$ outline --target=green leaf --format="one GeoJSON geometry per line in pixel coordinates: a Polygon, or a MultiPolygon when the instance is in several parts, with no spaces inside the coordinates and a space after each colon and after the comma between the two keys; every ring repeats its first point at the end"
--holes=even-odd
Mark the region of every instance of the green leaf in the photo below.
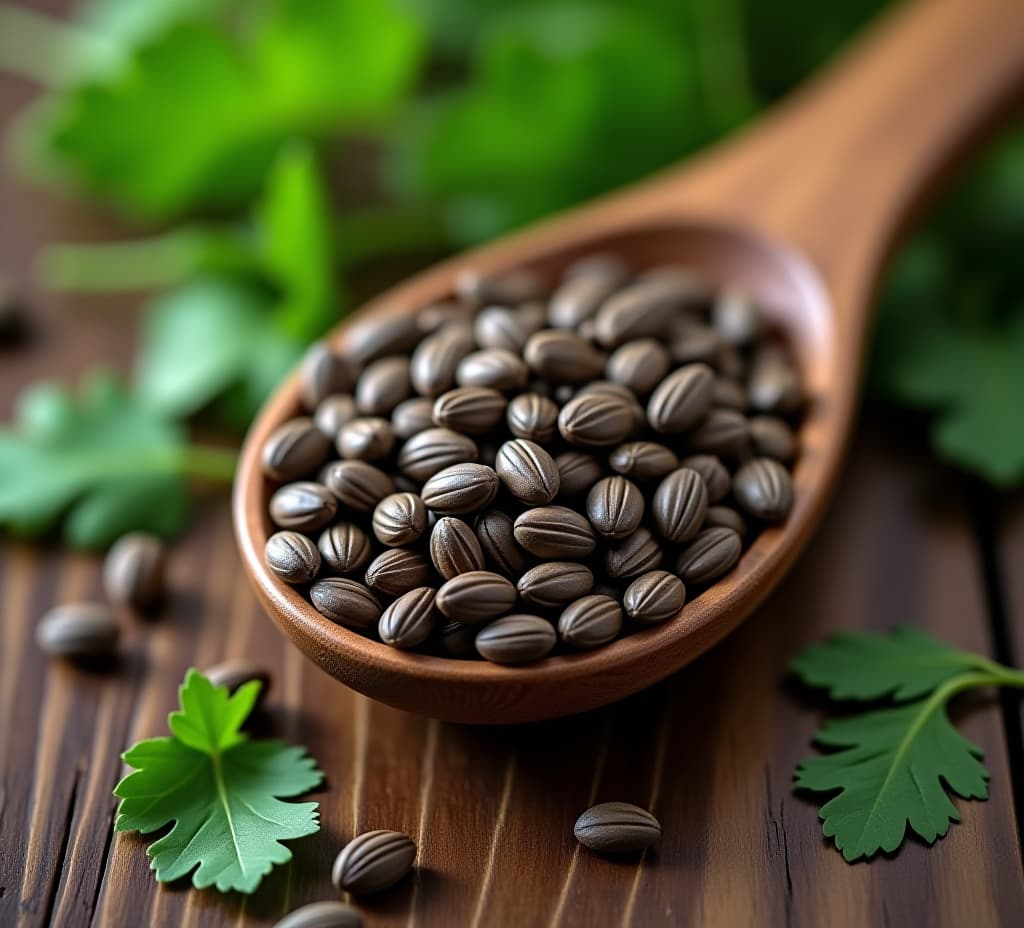
{"type": "Polygon", "coordinates": [[[790,663],[790,668],[806,685],[826,689],[831,698],[837,700],[853,699],[867,701],[890,697],[898,701],[911,700],[927,694],[952,677],[978,666],[976,655],[954,649],[925,633],[910,627],[898,628],[887,634],[853,633],[835,635],[822,644],[809,647],[790,663]]]}
{"type": "Polygon", "coordinates": [[[258,695],[260,683],[248,683],[230,697],[226,688],[213,686],[202,674],[192,668],[180,690],[180,711],[171,714],[168,722],[174,737],[154,738],[137,743],[122,756],[133,769],[116,787],[113,794],[121,800],[114,829],[149,833],[174,823],[168,834],[151,844],[147,851],[159,882],[169,882],[191,873],[194,887],[252,893],[275,864],[287,863],[293,854],[282,842],[315,833],[319,829],[318,804],[281,801],[308,791],[322,782],[322,773],[302,748],[287,746],[278,741],[252,741],[240,730],[258,695]]]}

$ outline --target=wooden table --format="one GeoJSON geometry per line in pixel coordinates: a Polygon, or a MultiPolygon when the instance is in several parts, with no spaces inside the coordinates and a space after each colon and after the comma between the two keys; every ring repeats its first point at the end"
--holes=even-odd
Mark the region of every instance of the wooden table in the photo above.
{"type": "MultiPolygon", "coordinates": [[[[981,493],[926,457],[921,438],[873,413],[864,418],[835,504],[815,542],[783,587],[737,634],[671,680],[618,705],[575,719],[511,729],[457,727],[403,714],[346,691],[286,644],[259,609],[242,574],[231,531],[226,494],[207,499],[195,527],[173,550],[168,609],[156,622],[129,621],[118,669],[100,675],[44,658],[33,643],[33,624],[54,603],[100,595],[98,559],[47,545],[4,544],[0,564],[0,925],[109,926],[260,925],[307,901],[335,898],[328,875],[333,855],[355,832],[375,828],[402,829],[419,842],[416,877],[363,905],[367,926],[845,925],[1011,925],[1024,917],[1020,816],[1024,779],[1020,708],[984,693],[956,706],[964,734],[985,748],[993,795],[987,803],[956,801],[964,820],[932,849],[913,839],[892,858],[849,867],[822,837],[814,803],[792,793],[791,774],[819,720],[821,706],[786,682],[785,663],[800,648],[833,630],[915,624],[957,644],[1024,664],[1024,505],[981,493]],[[294,845],[295,858],[248,898],[155,883],[139,835],[112,835],[120,751],[139,738],[163,734],[184,670],[236,655],[255,657],[275,673],[263,730],[309,747],[328,777],[320,800],[323,831],[294,845]],[[658,848],[638,862],[606,861],[576,846],[572,822],[589,803],[614,798],[653,808],[665,830],[658,848]]],[[[127,369],[134,326],[130,303],[62,299],[32,291],[37,336],[17,353],[0,353],[0,405],[7,416],[18,386],[41,375],[71,378],[99,359],[127,369]]],[[[43,241],[103,234],[103,224],[27,191],[0,175],[0,265],[29,287],[30,258],[43,241]]],[[[0,84],[0,119],[27,95],[24,87],[0,84]]]]}

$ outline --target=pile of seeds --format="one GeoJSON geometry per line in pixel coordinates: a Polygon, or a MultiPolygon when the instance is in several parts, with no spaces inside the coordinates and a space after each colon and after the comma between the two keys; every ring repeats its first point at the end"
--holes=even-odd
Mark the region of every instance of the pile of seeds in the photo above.
{"type": "Polygon", "coordinates": [[[804,402],[799,373],[786,347],[747,295],[713,291],[691,270],[671,265],[633,273],[613,255],[592,255],[569,266],[553,291],[526,271],[495,279],[468,272],[459,279],[454,300],[405,316],[365,321],[352,328],[344,355],[316,344],[302,365],[301,394],[306,413],[277,428],[262,450],[270,519],[279,530],[266,544],[265,561],[274,575],[305,590],[315,609],[332,620],[397,647],[512,664],[539,660],[557,648],[569,651],[601,647],[629,630],[670,620],[692,596],[730,571],[761,526],[785,519],[794,501],[789,468],[798,450],[793,426],[804,402]]]}

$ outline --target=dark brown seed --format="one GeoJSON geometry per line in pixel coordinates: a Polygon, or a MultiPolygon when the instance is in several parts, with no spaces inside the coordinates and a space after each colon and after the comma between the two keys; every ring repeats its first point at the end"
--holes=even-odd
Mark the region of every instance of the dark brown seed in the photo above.
{"type": "Polygon", "coordinates": [[[715,368],[720,377],[737,381],[745,377],[747,372],[747,363],[743,356],[737,348],[729,344],[725,344],[719,354],[715,368]]]}
{"type": "Polygon", "coordinates": [[[413,352],[410,364],[410,377],[413,388],[423,396],[435,397],[450,389],[454,384],[456,369],[460,361],[474,349],[472,335],[459,329],[445,329],[424,339],[413,352]]]}
{"type": "Polygon", "coordinates": [[[733,478],[733,493],[741,508],[754,517],[769,522],[779,522],[787,516],[792,507],[794,497],[792,479],[787,469],[777,461],[770,458],[762,457],[749,460],[738,469],[733,478]]]}
{"type": "Polygon", "coordinates": [[[474,330],[476,341],[481,348],[491,348],[507,350],[515,354],[520,353],[531,335],[543,326],[543,317],[531,312],[523,312],[499,306],[492,306],[481,311],[476,320],[474,330]]]}
{"type": "Polygon", "coordinates": [[[729,378],[720,376],[715,379],[713,386],[713,407],[734,409],[739,412],[745,412],[748,407],[748,401],[747,392],[739,381],[729,378]]]}
{"type": "Polygon", "coordinates": [[[683,467],[696,471],[703,479],[707,492],[709,503],[717,503],[723,499],[729,494],[732,479],[728,470],[717,456],[710,454],[700,454],[687,457],[681,463],[683,467]]]}
{"type": "Polygon", "coordinates": [[[317,428],[329,442],[333,444],[342,426],[359,416],[354,397],[349,394],[335,394],[325,397],[318,405],[314,413],[314,421],[317,428]]]}
{"type": "Polygon", "coordinates": [[[440,471],[455,464],[476,462],[479,450],[473,440],[467,436],[446,428],[432,428],[418,433],[406,441],[397,457],[397,467],[403,474],[411,479],[421,482],[425,481],[440,471]]]}
{"type": "Polygon", "coordinates": [[[495,427],[505,415],[508,402],[502,393],[487,387],[461,387],[449,391],[438,397],[434,405],[432,414],[434,422],[439,426],[446,427],[459,432],[473,434],[485,434],[495,427]]]}
{"type": "Polygon", "coordinates": [[[557,456],[554,461],[559,474],[559,493],[564,496],[576,496],[588,490],[595,482],[601,478],[602,472],[599,460],[593,455],[578,451],[567,451],[557,456]]]}
{"type": "Polygon", "coordinates": [[[319,537],[317,546],[322,559],[331,569],[340,573],[350,573],[361,569],[366,565],[372,555],[372,547],[369,537],[361,528],[350,522],[339,522],[324,531],[319,537]]]}
{"type": "Polygon", "coordinates": [[[265,564],[279,578],[290,584],[303,584],[313,579],[319,571],[321,563],[321,555],[316,546],[308,537],[293,531],[277,532],[269,538],[265,546],[265,564]]]}
{"type": "Polygon", "coordinates": [[[647,407],[647,417],[652,429],[663,434],[677,434],[691,428],[704,418],[711,408],[714,373],[706,364],[694,363],[680,368],[663,380],[653,391],[647,407]]]}
{"type": "Polygon", "coordinates": [[[378,417],[359,417],[345,424],[339,431],[336,441],[336,448],[340,456],[345,459],[375,462],[388,456],[394,447],[395,437],[390,422],[386,419],[378,417]]]}
{"type": "Polygon", "coordinates": [[[759,412],[773,414],[785,414],[794,412],[802,405],[803,395],[798,370],[786,356],[777,350],[762,349],[754,359],[749,376],[748,389],[751,406],[759,412]]]}
{"type": "Polygon", "coordinates": [[[270,498],[269,509],[271,518],[278,527],[303,532],[311,532],[323,527],[333,519],[337,511],[338,499],[327,487],[319,483],[306,481],[287,484],[279,488],[270,498]]]}
{"type": "Polygon", "coordinates": [[[479,629],[473,626],[457,622],[447,622],[442,625],[437,638],[438,649],[448,657],[464,659],[477,656],[475,645],[475,638],[479,629]]]}
{"type": "Polygon", "coordinates": [[[391,547],[399,547],[412,544],[420,538],[426,527],[426,508],[422,499],[413,493],[403,492],[389,495],[380,501],[375,508],[372,517],[372,528],[375,536],[382,543],[391,547]]]}
{"type": "Polygon", "coordinates": [[[393,481],[385,472],[370,464],[360,461],[337,461],[329,464],[321,474],[321,480],[342,505],[355,512],[362,513],[370,512],[380,500],[395,490],[393,481]]]}
{"type": "Polygon", "coordinates": [[[538,332],[530,337],[523,351],[524,360],[536,374],[552,383],[581,384],[588,382],[599,376],[603,366],[603,357],[591,344],[573,332],[557,329],[549,329],[538,332]]]}
{"type": "Polygon", "coordinates": [[[761,327],[761,317],[755,304],[748,294],[735,290],[726,290],[719,295],[712,306],[711,321],[714,328],[728,344],[739,347],[747,345],[759,335],[761,327]]]}
{"type": "Polygon", "coordinates": [[[347,353],[360,364],[366,364],[387,356],[399,355],[412,350],[422,337],[415,314],[402,313],[382,320],[368,317],[354,322],[348,329],[346,343],[347,353]]]}
{"type": "Polygon", "coordinates": [[[263,446],[261,454],[262,471],[271,479],[284,482],[299,479],[315,472],[326,459],[330,445],[329,441],[316,426],[312,418],[300,417],[288,421],[273,431],[263,446]]]}
{"type": "Polygon", "coordinates": [[[732,569],[738,561],[742,552],[742,542],[740,536],[730,529],[722,527],[702,529],[681,553],[676,563],[676,572],[686,584],[703,585],[717,579],[732,569]]]}
{"type": "Polygon", "coordinates": [[[689,445],[694,451],[726,457],[737,457],[749,448],[747,420],[739,411],[724,409],[712,409],[688,436],[689,445]]]}
{"type": "Polygon", "coordinates": [[[516,540],[526,551],[539,557],[551,559],[578,559],[590,555],[597,545],[593,529],[585,517],[574,510],[561,506],[547,506],[528,510],[517,517],[514,523],[514,535],[516,540]]]}
{"type": "Polygon", "coordinates": [[[557,494],[559,489],[559,474],[555,463],[548,452],[535,443],[524,439],[516,439],[505,443],[499,448],[496,460],[495,469],[505,488],[520,501],[534,505],[548,504],[557,494]]]}
{"type": "Polygon", "coordinates": [[[598,252],[585,255],[572,261],[564,270],[562,275],[564,280],[574,279],[581,276],[599,275],[610,276],[617,276],[625,280],[629,275],[629,267],[617,254],[598,252]]]}
{"type": "Polygon", "coordinates": [[[484,566],[484,555],[476,535],[467,523],[459,519],[445,516],[439,519],[431,532],[429,548],[432,561],[436,570],[444,579],[449,580],[461,574],[482,570],[484,566]]]}
{"type": "Polygon", "coordinates": [[[565,644],[573,648],[583,650],[592,649],[608,643],[618,636],[623,624],[623,610],[619,603],[611,597],[597,594],[585,596],[567,607],[558,619],[558,635],[565,644]]]}
{"type": "Polygon", "coordinates": [[[673,318],[694,299],[695,284],[680,277],[650,278],[638,281],[617,291],[602,304],[595,317],[597,339],[607,347],[616,347],[630,340],[642,337],[663,337],[668,334],[673,318]]]}
{"type": "Polygon", "coordinates": [[[310,589],[310,598],[316,610],[336,623],[355,628],[368,628],[377,625],[381,612],[380,603],[371,591],[361,583],[347,578],[331,577],[317,581],[310,589]]]}
{"type": "Polygon", "coordinates": [[[644,498],[635,484],[621,476],[606,477],[594,484],[588,494],[586,504],[587,515],[594,529],[603,536],[614,539],[621,539],[631,534],[639,525],[644,513],[644,498]]]}
{"type": "Polygon", "coordinates": [[[506,418],[509,429],[516,437],[543,444],[549,443],[554,436],[557,427],[558,407],[551,399],[536,393],[525,393],[513,398],[508,405],[506,418]]]}
{"type": "Polygon", "coordinates": [[[669,372],[670,362],[668,351],[659,341],[652,339],[639,339],[626,343],[614,351],[608,359],[605,370],[606,375],[609,380],[627,387],[637,396],[642,396],[651,392],[669,372]]]}
{"type": "Polygon", "coordinates": [[[713,366],[717,365],[725,346],[723,340],[713,328],[702,323],[690,320],[675,326],[669,348],[671,359],[675,364],[688,365],[694,363],[703,363],[713,366]]]}
{"type": "Polygon", "coordinates": [[[496,573],[481,570],[463,573],[445,582],[437,592],[436,606],[447,618],[467,624],[476,624],[499,616],[507,612],[516,601],[516,588],[508,579],[496,573]]]}
{"type": "Polygon", "coordinates": [[[544,282],[535,272],[525,269],[519,269],[499,275],[489,276],[471,269],[460,272],[455,281],[455,292],[464,301],[476,307],[494,304],[506,306],[515,306],[544,296],[544,282]]]}
{"type": "Polygon", "coordinates": [[[472,324],[474,312],[472,307],[452,301],[429,305],[418,312],[417,317],[417,322],[420,333],[425,334],[431,334],[449,323],[459,323],[472,324]]]}
{"type": "Polygon", "coordinates": [[[302,906],[294,910],[275,923],[274,928],[362,928],[363,923],[360,913],[350,906],[339,901],[321,901],[302,906]]]}
{"type": "Polygon", "coordinates": [[[202,672],[212,685],[226,688],[230,694],[234,694],[241,686],[254,681],[260,684],[257,700],[257,705],[264,701],[271,688],[272,678],[270,671],[263,666],[243,657],[236,657],[227,659],[202,672]]]}
{"type": "Polygon", "coordinates": [[[334,351],[325,342],[316,342],[307,350],[300,368],[300,395],[303,406],[309,412],[319,406],[325,398],[333,394],[346,394],[351,390],[355,379],[354,365],[347,359],[334,351]]]}
{"type": "Polygon", "coordinates": [[[387,416],[401,402],[411,395],[410,366],[410,358],[404,357],[384,357],[367,366],[357,381],[355,392],[357,407],[362,414],[368,416],[387,416]]]}
{"type": "Polygon", "coordinates": [[[538,660],[546,656],[553,648],[557,640],[555,629],[551,623],[540,617],[522,614],[515,614],[498,619],[486,626],[477,634],[475,641],[477,652],[487,660],[502,664],[521,664],[538,660]]]}
{"type": "Polygon", "coordinates": [[[506,393],[521,389],[526,384],[528,372],[525,362],[517,355],[503,349],[485,349],[468,355],[459,363],[456,374],[456,382],[461,386],[473,386],[488,387],[506,393]]]}
{"type": "Polygon", "coordinates": [[[423,643],[431,634],[437,622],[437,616],[434,605],[437,591],[430,587],[420,587],[402,595],[383,611],[378,628],[381,640],[394,647],[402,649],[415,647],[423,643]]]}
{"type": "Polygon", "coordinates": [[[575,396],[582,396],[594,393],[605,393],[622,399],[630,403],[636,402],[636,396],[631,389],[626,386],[614,382],[610,380],[598,380],[587,384],[579,388],[576,392],[575,396]]]}
{"type": "Polygon", "coordinates": [[[607,802],[593,806],[581,815],[574,826],[574,834],[579,842],[594,851],[605,854],[637,853],[654,844],[661,837],[661,825],[650,812],[629,803],[621,802],[607,802]]]}
{"type": "Polygon", "coordinates": [[[105,558],[103,574],[104,588],[108,600],[115,604],[130,607],[140,611],[150,610],[158,604],[163,597],[166,549],[162,540],[154,535],[142,532],[134,532],[123,536],[114,544],[105,558]]]}
{"type": "Polygon", "coordinates": [[[589,568],[580,563],[570,562],[549,561],[531,568],[520,577],[516,585],[520,596],[531,604],[542,607],[558,607],[584,596],[592,590],[594,581],[593,575],[589,568]]]}
{"type": "Polygon", "coordinates": [[[635,421],[632,409],[627,401],[603,392],[578,395],[568,402],[559,413],[558,423],[559,431],[568,442],[584,447],[602,447],[617,444],[630,435],[634,427],[635,421]]]}
{"type": "Polygon", "coordinates": [[[677,615],[685,603],[686,591],[683,582],[676,576],[666,571],[659,570],[645,573],[632,582],[626,590],[623,597],[623,605],[626,613],[632,621],[642,625],[651,625],[663,622],[677,615]]]}
{"type": "Polygon", "coordinates": [[[391,887],[410,872],[416,855],[416,845],[407,835],[392,831],[378,830],[363,833],[350,841],[338,855],[332,868],[331,881],[337,889],[349,892],[356,896],[369,895],[391,887]]]}
{"type": "Polygon", "coordinates": [[[788,464],[795,457],[797,444],[794,432],[783,420],[769,416],[758,416],[750,419],[747,424],[748,432],[754,452],[758,455],[773,458],[788,464]]]}
{"type": "Polygon", "coordinates": [[[673,542],[683,542],[693,537],[699,530],[708,509],[708,491],[699,472],[682,466],[664,478],[655,491],[651,504],[653,520],[662,537],[673,542]]]}
{"type": "Polygon", "coordinates": [[[662,546],[646,528],[641,527],[630,536],[610,547],[605,553],[605,565],[608,575],[614,579],[628,578],[659,568],[663,555],[662,546]]]}
{"type": "Polygon", "coordinates": [[[366,584],[373,589],[390,596],[399,596],[415,588],[429,585],[431,578],[431,568],[424,556],[418,552],[402,548],[391,548],[376,557],[367,567],[365,577],[366,584]]]}
{"type": "Polygon", "coordinates": [[[625,443],[615,448],[609,456],[609,464],[614,470],[627,477],[638,480],[658,479],[666,475],[679,466],[678,458],[674,452],[663,445],[654,442],[641,441],[625,443]]]}
{"type": "Polygon", "coordinates": [[[733,508],[726,506],[710,506],[705,519],[704,528],[718,526],[733,529],[741,538],[745,537],[747,529],[744,517],[733,508]]]}
{"type": "Polygon", "coordinates": [[[120,629],[116,616],[108,606],[94,603],[67,603],[53,608],[45,614],[36,626],[35,633],[36,642],[42,651],[51,656],[85,660],[109,656],[115,652],[120,629]]]}
{"type": "Polygon", "coordinates": [[[422,499],[430,509],[441,514],[450,515],[466,514],[488,506],[494,499],[498,489],[498,477],[495,471],[486,465],[467,463],[445,468],[428,479],[422,489],[422,499]]]}
{"type": "Polygon", "coordinates": [[[396,437],[405,440],[433,426],[433,401],[426,397],[414,397],[399,404],[392,413],[391,420],[392,429],[396,437]]]}
{"type": "Polygon", "coordinates": [[[486,559],[489,563],[506,576],[516,580],[529,566],[529,560],[515,539],[513,520],[505,513],[495,509],[489,509],[481,515],[476,526],[476,534],[486,559]]]}
{"type": "Polygon", "coordinates": [[[586,320],[592,319],[603,302],[626,281],[628,274],[627,267],[617,258],[603,255],[599,260],[583,259],[589,263],[577,262],[578,270],[566,269],[564,282],[551,295],[548,316],[549,324],[554,328],[574,329],[586,320]]]}

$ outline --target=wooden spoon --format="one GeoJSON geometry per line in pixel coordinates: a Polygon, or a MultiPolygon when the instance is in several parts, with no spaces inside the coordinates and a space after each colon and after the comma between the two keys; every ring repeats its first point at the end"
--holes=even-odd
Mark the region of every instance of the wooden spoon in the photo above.
{"type": "MultiPolygon", "coordinates": [[[[270,489],[259,468],[260,448],[271,431],[299,410],[297,378],[289,378],[265,407],[246,440],[235,490],[235,524],[244,562],[265,607],[278,625],[314,662],[346,684],[388,704],[451,721],[507,724],[566,715],[612,702],[658,681],[704,652],[737,626],[772,590],[810,538],[833,488],[853,423],[873,296],[880,271],[911,216],[970,142],[977,141],[1024,88],[1024,4],[1018,0],[919,0],[890,14],[823,76],[751,128],[685,166],[439,265],[371,302],[352,318],[405,315],[450,295],[456,273],[469,267],[491,274],[528,266],[551,278],[572,259],[593,251],[617,252],[638,268],[671,261],[693,265],[715,282],[747,287],[786,330],[798,356],[810,401],[800,434],[801,455],[794,471],[795,506],[786,523],[763,531],[732,572],[663,625],[625,637],[595,652],[549,658],[530,666],[509,667],[402,652],[342,628],[316,612],[300,593],[278,581],[264,566],[262,551],[271,530],[265,509],[270,489]]],[[[345,344],[348,321],[330,336],[340,348],[345,344]]]]}

